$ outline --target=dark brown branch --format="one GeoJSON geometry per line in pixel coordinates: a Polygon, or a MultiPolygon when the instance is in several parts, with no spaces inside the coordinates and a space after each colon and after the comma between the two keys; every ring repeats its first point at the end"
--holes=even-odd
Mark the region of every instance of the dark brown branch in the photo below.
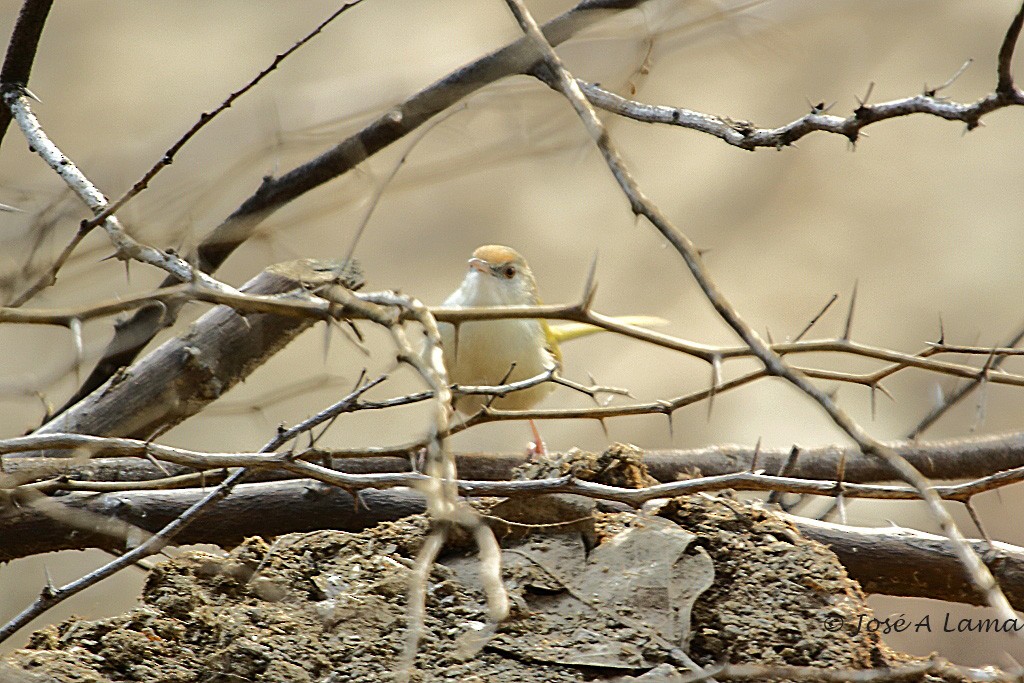
{"type": "MultiPolygon", "coordinates": [[[[798,528],[801,534],[826,545],[837,555],[852,577],[858,580],[866,592],[930,598],[980,605],[986,604],[984,596],[979,593],[966,575],[948,538],[922,532],[891,527],[867,529],[836,524],[787,515],[785,519],[798,528]]],[[[989,543],[983,540],[967,541],[991,570],[1009,601],[1018,610],[1024,608],[1024,549],[999,542],[989,543]]]]}
{"type": "MultiPolygon", "coordinates": [[[[357,506],[352,495],[338,488],[309,480],[242,484],[231,495],[212,504],[200,519],[177,535],[176,543],[212,543],[230,547],[253,535],[272,535],[327,528],[358,531],[384,520],[396,519],[425,510],[422,495],[406,491],[361,491],[357,506]]],[[[74,528],[54,520],[49,512],[27,505],[5,507],[0,516],[0,563],[27,555],[64,549],[100,548],[113,551],[126,550],[126,540],[124,536],[74,528]]],[[[73,493],[55,498],[70,512],[87,512],[114,518],[154,533],[173,521],[207,494],[202,488],[108,494],[73,493]]]]}
{"type": "MultiPolygon", "coordinates": [[[[254,534],[271,535],[325,528],[357,531],[382,521],[400,518],[426,509],[422,495],[412,490],[368,490],[360,492],[358,506],[351,495],[339,489],[308,480],[239,485],[230,497],[216,502],[199,522],[184,530],[177,538],[180,543],[200,542],[231,546],[254,534]],[[253,529],[253,519],[260,519],[260,529],[253,529]]],[[[984,603],[964,574],[950,542],[941,537],[904,530],[867,530],[786,516],[804,535],[827,545],[840,557],[850,574],[870,592],[916,596],[978,604],[984,603]]],[[[124,550],[124,538],[65,528],[43,512],[29,508],[8,508],[0,525],[0,562],[33,552],[94,546],[111,550],[124,550]]],[[[147,530],[157,530],[205,495],[200,489],[99,495],[73,493],[59,498],[70,509],[109,515],[147,530]]],[[[1024,608],[1024,549],[996,543],[994,555],[985,541],[970,540],[972,547],[983,557],[1015,608],[1024,608]]]]}
{"type": "Polygon", "coordinates": [[[1024,23],[1024,3],[1020,8],[1009,26],[998,54],[997,71],[998,71],[997,92],[1008,96],[1020,96],[1014,85],[1014,81],[1011,68],[1013,55],[1024,23]]]}
{"type": "MultiPolygon", "coordinates": [[[[834,479],[841,459],[846,461],[845,482],[866,483],[889,481],[897,478],[884,462],[862,454],[855,448],[836,445],[800,448],[798,457],[787,470],[792,448],[768,449],[737,445],[721,445],[694,449],[645,451],[643,458],[651,476],[662,482],[670,482],[697,471],[702,476],[717,476],[752,470],[756,453],[756,469],[772,476],[786,475],[798,479],[826,481],[834,479]]],[[[1024,467],[1024,433],[1011,433],[965,439],[923,442],[912,441],[890,442],[889,446],[933,480],[949,480],[984,478],[1024,467]]],[[[119,454],[133,457],[104,457],[85,460],[63,458],[3,457],[4,488],[27,482],[62,477],[86,481],[128,482],[148,480],[195,471],[186,466],[166,463],[160,468],[143,457],[153,451],[140,442],[130,455],[126,446],[119,454]]],[[[358,457],[347,451],[341,454],[328,450],[312,450],[301,456],[312,461],[331,457],[330,466],[340,472],[355,474],[409,472],[409,454],[382,456],[367,452],[358,457]]],[[[495,481],[510,479],[513,468],[524,462],[524,455],[470,452],[456,455],[458,472],[466,480],[495,481]]],[[[289,478],[286,473],[267,471],[252,475],[254,481],[289,478]]],[[[0,453],[16,453],[10,445],[14,440],[0,441],[0,453]]],[[[217,469],[231,463],[211,462],[208,469],[217,469]]],[[[38,450],[42,446],[34,445],[28,450],[38,450]]],[[[72,447],[81,451],[85,444],[72,447]]]]}
{"type": "MultiPolygon", "coordinates": [[[[21,9],[10,40],[2,69],[0,69],[0,91],[5,91],[10,86],[23,88],[27,86],[38,45],[53,0],[25,0],[21,9]]],[[[11,113],[6,107],[0,107],[0,142],[1,144],[12,118],[11,113]]]]}

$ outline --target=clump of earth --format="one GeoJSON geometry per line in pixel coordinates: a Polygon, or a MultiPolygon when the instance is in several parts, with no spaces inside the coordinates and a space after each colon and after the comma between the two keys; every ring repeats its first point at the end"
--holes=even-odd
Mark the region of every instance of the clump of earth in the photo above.
{"type": "MultiPolygon", "coordinates": [[[[486,598],[477,577],[478,563],[470,535],[453,535],[430,575],[426,596],[426,617],[412,679],[477,682],[682,681],[690,669],[727,662],[860,669],[900,665],[919,660],[889,650],[874,633],[825,626],[872,617],[860,589],[831,552],[767,510],[721,497],[701,495],[671,500],[642,513],[588,509],[584,523],[551,524],[493,523],[503,547],[503,578],[511,600],[511,615],[498,625],[488,622],[486,598]]],[[[190,551],[157,566],[149,575],[138,607],[118,617],[89,621],[74,618],[36,632],[26,647],[9,655],[0,667],[3,680],[52,680],[77,683],[127,681],[190,683],[396,681],[407,637],[406,595],[417,554],[431,527],[428,519],[420,514],[355,533],[328,530],[285,535],[270,541],[253,537],[224,555],[190,551]]],[[[483,500],[473,504],[487,516],[509,518],[508,501],[483,500]]],[[[572,510],[587,503],[553,496],[547,507],[572,510]]],[[[629,457],[618,457],[615,467],[634,466],[629,457]]],[[[592,474],[609,464],[595,461],[592,474]]],[[[522,499],[531,510],[545,506],[522,499]]]]}

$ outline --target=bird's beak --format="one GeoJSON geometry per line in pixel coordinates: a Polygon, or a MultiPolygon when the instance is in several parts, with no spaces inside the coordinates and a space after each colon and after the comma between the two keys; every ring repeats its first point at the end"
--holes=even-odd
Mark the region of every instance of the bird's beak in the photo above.
{"type": "Polygon", "coordinates": [[[470,268],[478,271],[484,273],[490,273],[490,268],[486,261],[482,259],[474,257],[469,259],[468,261],[470,268]]]}

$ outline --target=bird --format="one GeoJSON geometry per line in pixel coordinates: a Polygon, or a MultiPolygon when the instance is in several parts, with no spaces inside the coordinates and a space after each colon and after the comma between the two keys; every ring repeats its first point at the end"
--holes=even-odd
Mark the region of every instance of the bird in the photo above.
{"type": "MultiPolygon", "coordinates": [[[[562,359],[559,343],[605,330],[591,325],[572,323],[551,326],[546,320],[517,318],[464,322],[456,326],[449,323],[439,323],[443,358],[451,381],[457,385],[497,386],[527,379],[561,367],[562,359]]],[[[469,307],[540,305],[536,279],[525,258],[512,247],[490,244],[476,248],[468,262],[468,271],[458,288],[444,300],[443,306],[452,308],[469,307]]],[[[460,395],[454,401],[455,410],[464,415],[471,415],[487,405],[506,410],[527,410],[542,401],[554,388],[554,382],[544,382],[497,398],[484,395],[460,395]]],[[[642,316],[627,316],[616,319],[622,322],[647,325],[663,323],[661,319],[642,316]]],[[[530,446],[531,453],[544,454],[545,448],[534,423],[530,420],[534,441],[530,446]]]]}

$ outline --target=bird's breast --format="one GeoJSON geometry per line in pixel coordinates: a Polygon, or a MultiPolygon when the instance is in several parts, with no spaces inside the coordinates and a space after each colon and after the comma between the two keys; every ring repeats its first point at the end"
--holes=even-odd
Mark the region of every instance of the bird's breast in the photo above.
{"type": "MultiPolygon", "coordinates": [[[[555,360],[546,347],[546,338],[537,320],[498,320],[462,323],[456,336],[453,325],[446,324],[441,326],[445,362],[452,382],[464,385],[496,385],[522,380],[539,375],[555,365],[555,360]]],[[[491,404],[497,408],[518,410],[532,407],[554,388],[552,384],[546,383],[526,390],[513,392],[491,404]]],[[[456,407],[465,412],[473,412],[486,402],[487,398],[482,396],[465,396],[457,400],[456,407]]]]}

